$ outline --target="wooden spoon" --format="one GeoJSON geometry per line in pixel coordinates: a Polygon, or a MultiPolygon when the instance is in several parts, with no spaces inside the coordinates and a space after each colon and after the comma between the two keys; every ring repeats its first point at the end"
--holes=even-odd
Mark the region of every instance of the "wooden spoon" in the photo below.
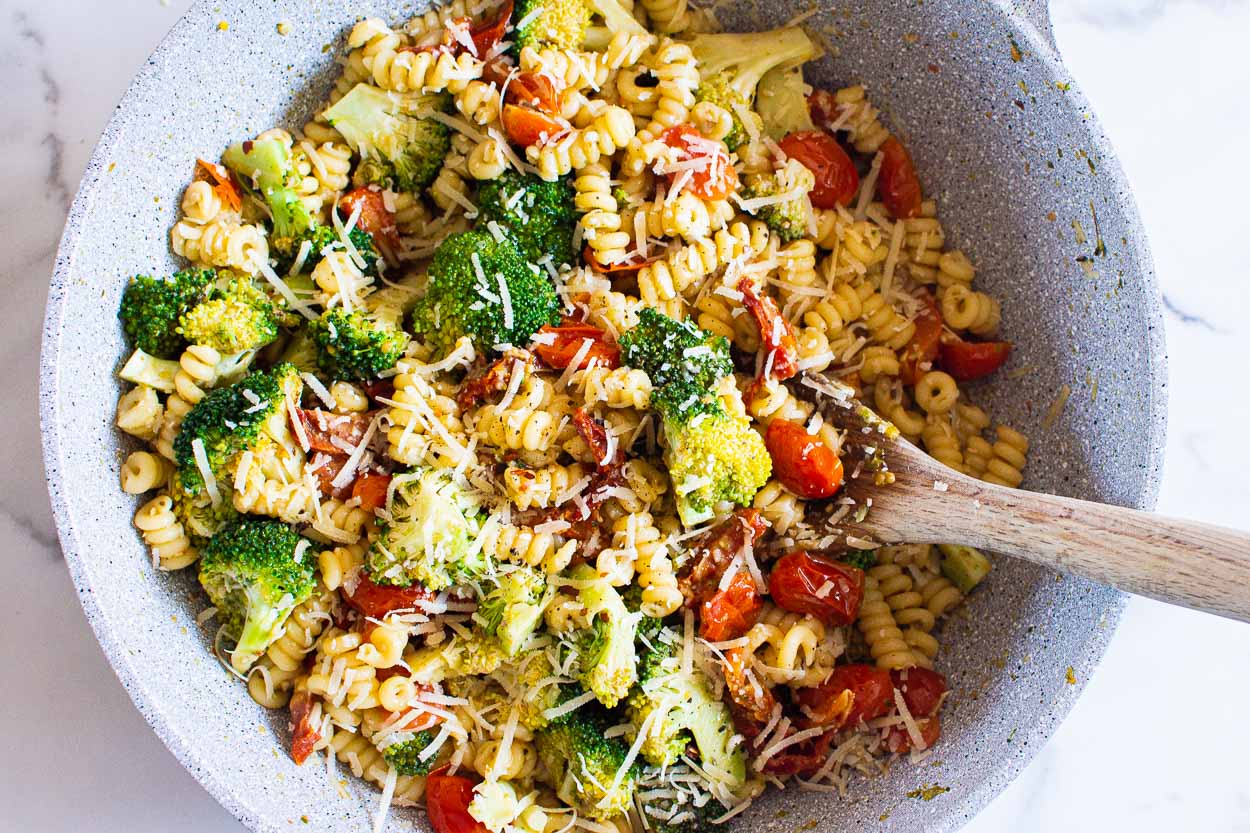
{"type": "Polygon", "coordinates": [[[847,546],[861,549],[865,540],[876,543],[937,542],[966,545],[1016,557],[1163,601],[1250,623],[1250,534],[1206,524],[1167,518],[1137,510],[1003,487],[978,480],[945,466],[899,436],[898,429],[855,400],[851,388],[815,373],[796,382],[796,392],[817,403],[825,420],[846,432],[842,451],[846,482],[833,503],[836,533],[847,537],[847,546]]]}

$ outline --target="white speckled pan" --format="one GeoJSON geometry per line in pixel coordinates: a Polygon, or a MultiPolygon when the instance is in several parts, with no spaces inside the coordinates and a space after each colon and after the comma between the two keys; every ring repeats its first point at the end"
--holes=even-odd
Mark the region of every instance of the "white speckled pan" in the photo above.
{"type": "MultiPolygon", "coordinates": [[[[353,0],[205,0],[181,20],[138,75],[100,141],[72,208],[52,279],[43,347],[41,403],[48,482],[63,546],[86,613],[122,683],[161,738],[217,799],[255,831],[368,831],[377,792],[353,780],[349,799],[335,797],[321,767],[296,767],[288,757],[285,713],[265,713],[211,657],[208,633],[193,618],[206,605],[191,572],[156,574],[130,524],[135,503],[115,485],[125,446],[112,424],[119,386],[113,374],[125,350],[115,312],[128,274],[172,270],[167,234],[196,156],[215,157],[227,143],[275,124],[297,125],[334,77],[329,53],[350,23],[365,13],[400,20],[426,4],[353,0]],[[280,19],[294,24],[285,38],[274,29],[280,19]]],[[[1055,53],[1044,6],[1036,2],[817,2],[823,11],[806,21],[837,50],[808,75],[817,84],[862,81],[914,155],[928,194],[938,197],[944,226],[978,266],[981,285],[1003,300],[1004,332],[1018,344],[1010,370],[977,394],[1000,418],[1033,438],[1028,487],[1148,509],[1154,502],[1165,429],[1165,367],[1160,307],[1146,242],[1124,177],[1091,112],[1055,53]],[[1072,398],[1054,426],[1044,427],[1046,411],[1063,383],[1072,386],[1072,398]]],[[[945,628],[939,664],[954,687],[939,752],[923,767],[896,766],[887,778],[857,784],[849,800],[792,789],[767,796],[731,825],[737,831],[955,831],[1001,790],[1042,745],[1068,711],[1115,629],[1125,597],[1112,589],[1057,575],[1025,563],[1001,562],[986,585],[945,628]],[[951,790],[929,801],[907,798],[908,791],[936,783],[951,790]]],[[[730,7],[721,16],[731,28],[758,29],[781,24],[808,4],[771,2],[730,7]]],[[[419,812],[393,814],[388,830],[425,829],[419,812]]]]}

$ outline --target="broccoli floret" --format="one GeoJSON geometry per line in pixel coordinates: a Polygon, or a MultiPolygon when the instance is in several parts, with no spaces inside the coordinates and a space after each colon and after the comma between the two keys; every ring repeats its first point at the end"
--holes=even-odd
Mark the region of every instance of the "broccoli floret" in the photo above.
{"type": "Polygon", "coordinates": [[[185,347],[188,342],[178,330],[179,319],[192,307],[206,297],[217,276],[212,269],[187,269],[164,278],[142,275],[134,276],[124,290],[119,312],[124,332],[132,346],[156,358],[175,359],[185,347]]]}
{"type": "Polygon", "coordinates": [[[431,755],[424,761],[420,759],[420,755],[433,741],[435,736],[433,731],[428,729],[416,733],[412,738],[389,745],[383,751],[383,758],[401,776],[424,776],[430,773],[440,758],[437,754],[431,755]]]}
{"type": "Polygon", "coordinates": [[[456,636],[448,643],[443,653],[445,662],[452,675],[458,676],[490,674],[496,672],[506,659],[504,652],[495,640],[475,629],[471,632],[469,637],[456,636]]]}
{"type": "Polygon", "coordinates": [[[651,406],[661,414],[667,446],[665,454],[680,516],[685,526],[694,526],[712,517],[716,503],[724,501],[747,505],[767,480],[772,466],[762,439],[751,427],[748,419],[727,412],[715,395],[717,381],[733,372],[726,339],[710,335],[688,320],[679,322],[650,308],[642,310],[638,324],[619,339],[625,365],[644,370],[653,383],[651,406]]]}
{"type": "Polygon", "coordinates": [[[538,50],[547,47],[569,50],[582,48],[605,49],[613,35],[623,31],[641,37],[649,37],[648,32],[618,0],[518,0],[513,17],[514,24],[525,23],[513,32],[517,51],[528,45],[538,50]],[[592,16],[602,18],[602,25],[592,25],[592,16]]]}
{"type": "MultiPolygon", "coordinates": [[[[309,254],[304,267],[310,272],[325,248],[343,249],[342,236],[334,226],[317,224],[312,226],[300,241],[307,240],[310,244],[309,254]]],[[[378,272],[377,264],[380,256],[371,235],[358,226],[354,226],[348,233],[348,238],[364,262],[361,272],[367,276],[376,276],[378,272]]],[[[287,260],[279,259],[279,267],[284,270],[288,270],[298,250],[287,260]]]]}
{"type": "MultiPolygon", "coordinates": [[[[310,244],[305,264],[310,269],[326,247],[344,247],[337,228],[320,224],[300,197],[296,187],[302,178],[296,170],[291,150],[278,138],[269,138],[240,143],[228,148],[223,157],[225,164],[234,171],[246,190],[252,191],[264,201],[273,220],[269,248],[276,258],[279,270],[286,272],[296,259],[304,243],[310,244]]],[[[352,229],[348,236],[364,262],[363,272],[371,276],[377,272],[378,253],[370,235],[358,227],[352,229]]]]}
{"type": "MultiPolygon", "coordinates": [[[[661,619],[648,616],[641,615],[637,628],[637,638],[646,646],[658,634],[663,624],[661,619]]],[[[633,613],[637,613],[641,610],[643,588],[638,583],[632,583],[621,591],[622,599],[627,609],[633,613]]]]}
{"type": "Polygon", "coordinates": [[[606,710],[592,702],[555,719],[545,728],[534,733],[537,750],[550,775],[558,796],[584,816],[598,820],[607,820],[626,812],[632,800],[635,785],[641,773],[636,761],[617,779],[629,748],[622,739],[604,737],[607,729],[617,722],[606,710]]]}
{"type": "Polygon", "coordinates": [[[517,27],[513,33],[517,50],[529,46],[536,49],[551,48],[570,50],[580,49],[591,19],[591,10],[585,0],[518,0],[513,15],[513,24],[517,27]]]}
{"type": "Polygon", "coordinates": [[[559,301],[554,288],[545,274],[525,262],[514,244],[506,239],[499,241],[487,232],[470,231],[449,236],[436,250],[429,268],[429,286],[426,294],[413,309],[412,323],[415,333],[423,335],[442,355],[451,352],[460,336],[468,336],[479,350],[484,352],[502,344],[525,344],[541,326],[559,322],[559,301]]]}
{"type": "Polygon", "coordinates": [[[654,388],[651,399],[652,406],[668,419],[685,421],[714,405],[714,389],[718,380],[732,372],[728,343],[724,337],[715,336],[697,327],[691,320],[677,321],[649,307],[641,311],[638,324],[623,334],[619,341],[623,363],[646,372],[654,388]]]}
{"type": "Polygon", "coordinates": [[[739,108],[749,109],[753,106],[757,87],[764,74],[775,67],[800,63],[814,58],[818,53],[817,47],[800,27],[789,27],[771,31],[748,33],[724,33],[695,35],[690,44],[699,65],[700,84],[696,92],[696,100],[718,104],[733,116],[733,127],[724,140],[731,151],[747,140],[748,134],[737,112],[739,108]]]}
{"type": "Polygon", "coordinates": [[[762,120],[765,133],[777,141],[794,132],[810,131],[815,129],[807,101],[808,88],[804,80],[802,66],[777,67],[764,74],[757,88],[756,109],[762,120]]]}
{"type": "Polygon", "coordinates": [[[851,550],[846,552],[839,560],[849,565],[865,571],[877,563],[877,558],[874,550],[851,550]]]}
{"type": "Polygon", "coordinates": [[[490,558],[480,550],[471,553],[471,546],[481,527],[478,507],[446,471],[418,469],[395,476],[391,485],[392,495],[382,527],[368,554],[367,565],[372,580],[381,584],[407,586],[416,581],[433,590],[441,590],[454,584],[477,580],[489,573],[493,566],[490,558]]]}
{"type": "Polygon", "coordinates": [[[700,670],[683,674],[675,646],[681,640],[676,632],[665,628],[657,637],[640,664],[638,685],[628,700],[629,716],[636,727],[648,726],[640,752],[653,766],[669,766],[677,762],[693,739],[705,769],[734,789],[745,781],[745,756],[730,745],[734,730],[731,716],[723,703],[714,696],[711,684],[700,670]]]}
{"type": "Polygon", "coordinates": [[[436,177],[450,146],[450,133],[447,126],[428,117],[429,113],[446,111],[450,99],[446,94],[396,96],[365,83],[357,85],[325,113],[326,120],[339,131],[351,147],[363,157],[356,174],[366,184],[374,184],[400,191],[415,192],[426,186],[436,177]]]}
{"type": "Polygon", "coordinates": [[[317,226],[315,219],[296,191],[295,184],[301,179],[295,169],[291,149],[277,137],[247,141],[233,145],[223,154],[223,162],[233,171],[244,188],[258,194],[268,208],[272,219],[272,231],[269,244],[271,250],[283,257],[293,258],[303,240],[310,236],[317,226]]]}
{"type": "MultiPolygon", "coordinates": [[[[176,469],[171,477],[169,491],[173,504],[172,509],[194,546],[201,547],[227,523],[238,517],[238,513],[231,500],[223,500],[214,505],[209,495],[202,490],[191,492],[184,487],[179,473],[176,469]]],[[[222,482],[218,487],[224,491],[229,491],[229,486],[222,482]]]]}
{"type": "Polygon", "coordinates": [[[553,663],[551,654],[545,649],[535,649],[516,659],[510,667],[514,674],[514,688],[527,693],[518,703],[520,723],[530,730],[537,730],[549,724],[544,712],[584,693],[583,689],[571,680],[561,683],[552,684],[551,679],[560,677],[559,671],[553,663]]]}
{"type": "Polygon", "coordinates": [[[371,379],[394,366],[403,355],[408,345],[409,338],[397,321],[382,320],[364,310],[357,309],[349,312],[339,308],[332,308],[324,312],[320,318],[309,323],[308,330],[315,347],[318,367],[333,378],[354,381],[371,379]]]}
{"type": "Polygon", "coordinates": [[[186,414],[174,443],[174,456],[184,491],[188,494],[197,494],[206,486],[196,458],[196,440],[201,441],[208,465],[220,489],[226,487],[228,469],[240,452],[259,445],[265,438],[282,443],[289,443],[285,403],[288,397],[297,402],[302,392],[302,383],[295,366],[280,363],[268,371],[254,372],[232,386],[213,389],[186,414]]]}
{"type": "Polygon", "coordinates": [[[307,327],[300,327],[288,340],[281,353],[280,361],[295,366],[299,372],[318,373],[318,349],[307,327]]]}
{"type": "Polygon", "coordinates": [[[160,359],[146,353],[140,349],[135,349],[118,374],[120,378],[138,385],[144,385],[166,393],[173,393],[176,388],[176,377],[180,370],[180,363],[173,359],[160,359]]]}
{"type": "Polygon", "coordinates": [[[199,580],[214,604],[226,636],[235,642],[230,664],[239,672],[245,672],[281,632],[282,627],[292,610],[311,595],[315,584],[314,566],[316,557],[307,553],[297,562],[295,554],[302,538],[291,527],[281,522],[249,516],[234,521],[221,529],[201,551],[199,580]]]}
{"type": "Polygon", "coordinates": [[[223,288],[213,290],[207,299],[197,304],[180,318],[178,330],[190,343],[208,346],[224,354],[234,354],[259,348],[275,340],[278,336],[279,316],[270,298],[247,277],[238,276],[223,288]]]}
{"type": "Polygon", "coordinates": [[[782,241],[789,242],[806,235],[813,212],[808,196],[815,184],[814,174],[798,160],[790,158],[780,169],[770,174],[754,175],[748,179],[742,195],[747,199],[793,193],[798,195],[781,203],[766,205],[752,212],[766,223],[782,241]]]}
{"type": "Polygon", "coordinates": [[[549,183],[537,176],[508,171],[499,177],[481,184],[477,199],[480,215],[479,228],[492,221],[496,221],[513,241],[527,262],[536,263],[549,255],[556,266],[574,263],[576,258],[573,241],[577,217],[574,208],[574,193],[567,177],[549,183]]]}
{"type": "Polygon", "coordinates": [[[424,684],[434,684],[495,673],[501,669],[508,658],[496,640],[476,629],[463,633],[457,633],[448,640],[435,645],[422,647],[410,654],[405,654],[405,659],[411,670],[411,679],[424,684]]]}
{"type": "Polygon", "coordinates": [[[480,600],[474,619],[486,633],[496,638],[508,656],[516,656],[541,623],[544,610],[554,594],[554,588],[549,587],[540,571],[522,566],[497,574],[498,583],[480,600]]]}
{"type": "Polygon", "coordinates": [[[710,410],[684,422],[664,417],[662,423],[667,445],[664,456],[673,485],[679,517],[685,526],[693,527],[712,518],[717,503],[730,502],[740,505],[749,505],[757,492],[766,483],[771,472],[771,460],[761,436],[754,430],[746,417],[728,413],[716,402],[710,410]]]}
{"type": "Polygon", "coordinates": [[[572,578],[581,584],[579,598],[591,625],[572,636],[578,659],[578,681],[609,709],[626,697],[637,678],[637,657],[635,642],[640,614],[630,612],[615,588],[591,567],[583,565],[572,572],[572,578]]]}

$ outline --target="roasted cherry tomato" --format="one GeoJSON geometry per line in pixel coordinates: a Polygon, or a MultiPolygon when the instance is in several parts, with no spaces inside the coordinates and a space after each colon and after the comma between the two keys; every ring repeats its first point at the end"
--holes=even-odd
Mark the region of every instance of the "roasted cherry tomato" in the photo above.
{"type": "Polygon", "coordinates": [[[798,689],[797,700],[812,724],[837,728],[854,725],[881,717],[891,709],[893,686],[889,672],[871,665],[857,663],[835,667],[829,678],[819,687],[798,689]],[[838,699],[847,692],[851,695],[850,709],[843,709],[838,699]]]}
{"type": "Polygon", "coordinates": [[[982,378],[992,373],[1003,365],[1009,357],[1012,346],[1010,342],[999,341],[993,342],[971,342],[961,340],[940,344],[941,367],[958,381],[970,381],[982,378]]]}
{"type": "Polygon", "coordinates": [[[933,716],[939,707],[942,696],[948,690],[944,676],[932,670],[919,667],[912,667],[906,669],[890,671],[892,686],[898,689],[911,715],[916,719],[933,716]]]}
{"type": "Polygon", "coordinates": [[[922,191],[911,156],[904,146],[895,137],[890,137],[879,147],[883,156],[877,183],[877,192],[888,211],[897,219],[916,218],[920,214],[922,199],[922,191]]]}
{"type": "MultiPolygon", "coordinates": [[[[901,754],[909,752],[913,747],[912,739],[905,726],[899,726],[891,727],[887,735],[885,743],[886,749],[891,752],[901,754]]],[[[940,737],[941,732],[940,719],[936,716],[916,721],[925,749],[931,749],[940,737]]]]}
{"type": "Polygon", "coordinates": [[[468,808],[473,798],[474,783],[467,778],[439,773],[427,776],[425,787],[427,813],[434,833],[489,833],[488,829],[470,815],[468,808]]]}
{"type": "Polygon", "coordinates": [[[757,591],[753,580],[746,570],[739,570],[725,589],[719,590],[700,607],[700,636],[708,641],[717,642],[738,638],[743,635],[754,625],[763,606],[763,599],[757,591]]]}
{"type": "Polygon", "coordinates": [[[390,482],[392,476],[385,474],[375,474],[371,473],[358,476],[352,487],[352,498],[360,498],[360,508],[366,511],[371,512],[385,505],[390,482]]]}
{"type": "Polygon", "coordinates": [[[296,690],[290,700],[289,706],[292,731],[291,755],[297,765],[302,764],[315,750],[316,744],[321,739],[320,720],[315,725],[311,720],[312,704],[312,696],[306,688],[296,690]]]}
{"type": "MultiPolygon", "coordinates": [[[[830,748],[835,732],[829,731],[815,737],[809,738],[794,745],[787,747],[770,758],[764,765],[762,771],[767,774],[776,775],[784,777],[789,775],[810,776],[819,770],[827,761],[830,748]]],[[[797,733],[797,728],[792,727],[784,733],[788,737],[797,733]]]]}
{"type": "Polygon", "coordinates": [[[719,592],[719,584],[725,571],[738,553],[750,547],[767,530],[767,525],[757,509],[737,509],[734,514],[687,544],[689,556],[678,572],[678,587],[688,607],[697,607],[719,592]]]}
{"type": "Polygon", "coordinates": [[[605,331],[591,325],[577,322],[568,322],[556,327],[545,325],[538,330],[533,350],[550,368],[563,369],[568,367],[588,340],[592,343],[576,369],[583,369],[592,365],[611,369],[619,366],[620,356],[619,347],[608,341],[605,331]]]}
{"type": "Polygon", "coordinates": [[[241,195],[228,170],[221,165],[213,163],[197,158],[195,179],[209,182],[218,198],[232,210],[237,211],[241,208],[241,195]]]}
{"type": "Polygon", "coordinates": [[[414,608],[418,602],[432,600],[436,595],[419,583],[404,587],[381,585],[376,584],[366,575],[362,573],[357,583],[350,593],[344,587],[343,595],[347,604],[364,616],[379,620],[395,610],[409,610],[414,608]]]}
{"type": "Polygon", "coordinates": [[[797,160],[814,173],[815,184],[809,195],[812,205],[817,208],[830,209],[840,205],[846,206],[855,195],[859,185],[859,178],[853,161],[837,141],[829,134],[821,130],[793,132],[782,139],[779,146],[786,156],[797,160]]]}
{"type": "MultiPolygon", "coordinates": [[[[683,123],[669,128],[661,135],[660,140],[669,146],[682,151],[679,162],[697,158],[707,159],[707,163],[702,167],[692,170],[685,189],[696,196],[706,200],[725,199],[737,186],[738,178],[727,153],[721,143],[705,139],[693,125],[683,123]]],[[[669,185],[673,184],[680,173],[671,173],[669,177],[669,185]]]]}
{"type": "Polygon", "coordinates": [[[783,419],[773,419],[765,432],[765,443],[773,463],[773,475],[790,491],[802,498],[817,499],[830,497],[837,492],[843,482],[843,467],[839,456],[820,437],[809,434],[803,425],[783,419]]]}
{"type": "Polygon", "coordinates": [[[502,58],[495,58],[484,65],[482,79],[504,91],[506,103],[532,108],[551,116],[559,115],[560,110],[560,92],[546,75],[528,71],[515,71],[515,67],[502,58]]]}
{"type": "Polygon", "coordinates": [[[777,702],[770,688],[758,683],[749,672],[755,660],[751,650],[744,646],[724,650],[722,667],[735,724],[741,733],[749,740],[756,738],[771,718],[777,702]]]}
{"type": "Polygon", "coordinates": [[[334,455],[346,455],[360,443],[374,416],[369,413],[335,414],[316,409],[307,410],[296,408],[297,413],[312,450],[334,455]]]}
{"type": "Polygon", "coordinates": [[[764,367],[768,377],[779,380],[791,378],[798,373],[798,347],[792,326],[779,310],[776,303],[770,296],[758,294],[750,277],[741,279],[737,287],[743,298],[743,303],[753,318],[760,336],[761,349],[765,351],[766,359],[764,367]]]}
{"type": "Polygon", "coordinates": [[[920,364],[931,363],[938,357],[943,324],[939,306],[929,292],[923,292],[922,296],[925,306],[914,320],[915,333],[900,355],[900,379],[909,386],[914,386],[923,374],[920,364]]]}
{"type": "Polygon", "coordinates": [[[775,563],[769,577],[769,593],[779,607],[792,612],[811,615],[830,626],[848,625],[856,620],[863,597],[864,587],[864,573],[858,568],[799,550],[785,555],[775,563]]]}
{"type": "Polygon", "coordinates": [[[502,116],[502,124],[511,142],[527,147],[553,138],[567,129],[566,125],[552,117],[533,109],[512,104],[505,104],[502,116]]]}
{"type": "Polygon", "coordinates": [[[352,483],[341,486],[335,486],[334,482],[346,464],[349,456],[345,453],[335,453],[315,452],[314,461],[316,468],[312,471],[318,482],[321,494],[331,496],[337,499],[345,499],[350,496],[352,483]]]}
{"type": "Polygon", "coordinates": [[[507,0],[501,6],[495,20],[489,23],[484,23],[470,31],[475,49],[475,57],[481,60],[485,60],[490,51],[503,37],[512,15],[513,9],[513,0],[507,0]]]}
{"type": "Polygon", "coordinates": [[[576,431],[589,448],[594,456],[597,466],[602,468],[620,462],[622,452],[618,446],[614,457],[612,453],[612,446],[605,424],[584,407],[579,407],[574,412],[571,419],[576,431]]]}
{"type": "Polygon", "coordinates": [[[399,235],[394,216],[386,207],[382,192],[365,187],[359,187],[348,192],[339,201],[339,212],[344,218],[348,218],[359,208],[357,227],[371,236],[384,249],[393,252],[399,247],[399,235]]]}
{"type": "Polygon", "coordinates": [[[516,104],[529,106],[549,115],[558,115],[560,111],[560,97],[550,79],[544,75],[523,70],[513,75],[507,87],[506,96],[508,101],[516,104]]]}

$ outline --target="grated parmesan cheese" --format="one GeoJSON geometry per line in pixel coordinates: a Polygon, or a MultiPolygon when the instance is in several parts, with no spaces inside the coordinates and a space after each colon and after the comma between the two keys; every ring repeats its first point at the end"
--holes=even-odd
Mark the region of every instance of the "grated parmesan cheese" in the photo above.
{"type": "Polygon", "coordinates": [[[318,318],[317,314],[300,300],[286,283],[281,279],[267,262],[262,259],[258,259],[255,264],[261,274],[287,302],[290,307],[301,314],[310,321],[318,318]]]}
{"type": "Polygon", "coordinates": [[[824,734],[827,728],[819,726],[800,731],[776,741],[763,750],[753,763],[753,765],[757,771],[762,771],[766,762],[781,751],[809,739],[824,734]]]}
{"type": "Polygon", "coordinates": [[[875,192],[877,180],[880,172],[883,156],[882,152],[877,152],[873,158],[869,172],[862,181],[859,195],[854,213],[855,219],[863,219],[866,215],[867,208],[875,192]]]}
{"type": "Polygon", "coordinates": [[[313,392],[323,403],[327,408],[332,409],[337,408],[337,402],[331,393],[317,377],[311,373],[307,372],[301,372],[301,377],[313,392]]]}
{"type": "Polygon", "coordinates": [[[558,706],[543,711],[542,716],[548,721],[553,720],[571,712],[595,699],[594,692],[586,692],[577,697],[573,698],[558,706]]]}
{"type": "Polygon", "coordinates": [[[198,469],[204,481],[205,486],[214,507],[219,506],[222,499],[216,480],[208,460],[203,440],[197,437],[192,442],[193,456],[198,469]]]}
{"type": "Polygon", "coordinates": [[[375,417],[369,424],[358,446],[354,449],[341,470],[331,481],[331,486],[336,489],[344,488],[354,479],[356,471],[377,428],[379,417],[375,417]]]}

